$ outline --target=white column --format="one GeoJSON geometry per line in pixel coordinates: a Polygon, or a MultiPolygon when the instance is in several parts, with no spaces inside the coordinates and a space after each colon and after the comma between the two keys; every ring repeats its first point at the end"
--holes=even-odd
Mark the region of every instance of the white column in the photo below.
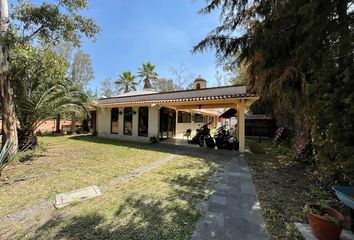
{"type": "Polygon", "coordinates": [[[237,106],[237,119],[238,133],[239,147],[239,151],[243,153],[245,150],[245,109],[244,100],[240,100],[239,104],[237,106]]]}
{"type": "Polygon", "coordinates": [[[119,114],[118,121],[119,125],[118,132],[119,135],[124,135],[124,107],[119,107],[119,114]]]}
{"type": "Polygon", "coordinates": [[[148,133],[149,137],[157,137],[158,139],[159,133],[159,107],[156,105],[154,105],[149,107],[149,122],[148,133]]]}
{"type": "Polygon", "coordinates": [[[138,115],[139,107],[133,107],[132,110],[133,114],[132,115],[132,135],[133,137],[137,137],[138,135],[138,115]],[[135,111],[135,115],[134,113],[135,111]]]}

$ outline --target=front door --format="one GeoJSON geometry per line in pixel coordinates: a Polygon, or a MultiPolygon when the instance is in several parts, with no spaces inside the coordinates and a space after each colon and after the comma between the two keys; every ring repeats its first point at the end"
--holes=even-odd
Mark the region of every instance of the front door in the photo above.
{"type": "Polygon", "coordinates": [[[160,110],[160,137],[159,135],[160,140],[171,138],[172,138],[175,136],[176,124],[176,111],[172,109],[162,107],[160,110]]]}

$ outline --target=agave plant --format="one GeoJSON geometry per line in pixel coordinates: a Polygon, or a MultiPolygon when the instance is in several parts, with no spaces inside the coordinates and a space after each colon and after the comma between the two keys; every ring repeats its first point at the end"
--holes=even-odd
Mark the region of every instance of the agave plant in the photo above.
{"type": "Polygon", "coordinates": [[[2,172],[2,171],[10,162],[9,156],[11,155],[10,151],[12,147],[10,141],[6,141],[1,150],[0,155],[0,177],[2,172]]]}
{"type": "Polygon", "coordinates": [[[30,144],[23,146],[23,148],[19,151],[13,152],[13,147],[12,149],[13,144],[8,140],[7,140],[0,150],[0,177],[2,174],[2,172],[7,165],[11,163],[11,161],[27,151],[31,146],[30,144]]]}

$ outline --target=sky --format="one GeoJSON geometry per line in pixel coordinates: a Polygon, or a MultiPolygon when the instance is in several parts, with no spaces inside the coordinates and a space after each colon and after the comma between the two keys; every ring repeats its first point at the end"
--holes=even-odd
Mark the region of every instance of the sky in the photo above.
{"type": "Polygon", "coordinates": [[[171,68],[178,68],[182,65],[191,73],[196,76],[201,75],[208,80],[209,86],[215,85],[216,60],[214,52],[192,54],[191,49],[209,33],[218,23],[218,15],[201,15],[197,13],[205,4],[204,0],[108,0],[91,0],[89,10],[84,14],[95,19],[96,23],[101,27],[102,31],[97,37],[96,43],[85,39],[82,48],[91,55],[96,76],[89,86],[93,90],[100,85],[100,81],[108,77],[116,78],[124,71],[131,71],[135,73],[142,63],[149,61],[156,66],[156,70],[161,77],[172,78],[171,68]]]}
{"type": "MultiPolygon", "coordinates": [[[[100,82],[104,79],[110,77],[117,79],[119,74],[125,71],[136,72],[143,62],[150,62],[156,66],[156,70],[161,77],[172,78],[171,68],[178,68],[182,65],[192,74],[196,76],[200,75],[208,81],[208,86],[215,86],[216,60],[214,51],[192,54],[191,49],[218,25],[218,17],[216,13],[208,15],[201,15],[197,12],[206,4],[204,0],[89,0],[89,9],[82,12],[86,16],[92,17],[102,30],[98,35],[95,42],[83,38],[83,50],[91,55],[96,78],[90,82],[89,86],[94,92],[96,88],[100,89],[100,82]]],[[[42,2],[36,0],[33,2],[42,2]]]]}

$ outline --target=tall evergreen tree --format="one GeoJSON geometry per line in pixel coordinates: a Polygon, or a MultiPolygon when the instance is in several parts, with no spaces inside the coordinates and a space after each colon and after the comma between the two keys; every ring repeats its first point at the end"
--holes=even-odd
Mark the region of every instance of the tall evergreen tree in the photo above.
{"type": "Polygon", "coordinates": [[[203,51],[211,47],[216,49],[217,56],[221,61],[240,53],[238,58],[233,63],[244,64],[246,71],[246,81],[250,90],[260,93],[265,100],[271,103],[279,124],[288,126],[295,130],[296,134],[304,133],[313,141],[318,159],[329,159],[335,162],[339,159],[350,159],[354,151],[354,110],[352,106],[354,102],[354,72],[353,63],[354,55],[353,46],[354,14],[349,0],[328,0],[272,1],[268,0],[250,1],[213,0],[207,2],[207,6],[200,11],[207,13],[221,8],[220,25],[195,47],[193,51],[203,51]]]}

